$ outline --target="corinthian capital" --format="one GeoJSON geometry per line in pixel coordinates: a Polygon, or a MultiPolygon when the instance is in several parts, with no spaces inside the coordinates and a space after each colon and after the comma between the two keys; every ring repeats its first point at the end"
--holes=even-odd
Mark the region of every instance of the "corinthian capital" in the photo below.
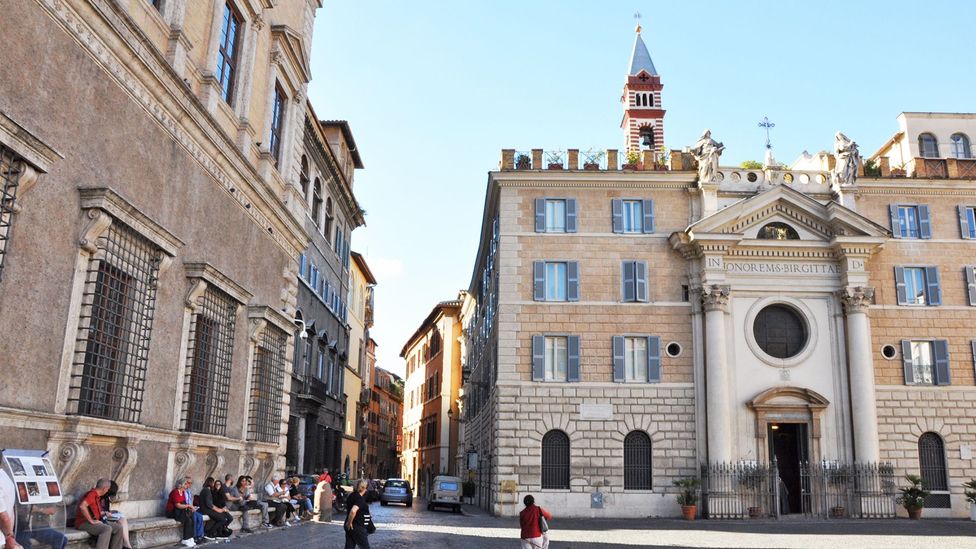
{"type": "Polygon", "coordinates": [[[704,286],[701,291],[702,295],[701,297],[703,306],[706,311],[718,310],[727,311],[730,292],[730,286],[726,285],[713,285],[709,286],[704,286]]]}
{"type": "Polygon", "coordinates": [[[850,287],[839,290],[837,293],[847,314],[856,313],[866,313],[873,302],[875,292],[874,288],[857,286],[858,287],[850,287]]]}

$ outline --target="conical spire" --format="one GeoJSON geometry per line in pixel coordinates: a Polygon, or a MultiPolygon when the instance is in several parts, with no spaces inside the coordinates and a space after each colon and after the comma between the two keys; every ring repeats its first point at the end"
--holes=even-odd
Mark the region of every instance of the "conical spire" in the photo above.
{"type": "Polygon", "coordinates": [[[630,62],[630,68],[628,74],[631,76],[635,76],[643,70],[647,72],[649,75],[656,76],[658,75],[650,56],[647,48],[640,34],[641,27],[638,23],[636,30],[637,34],[630,62]]]}

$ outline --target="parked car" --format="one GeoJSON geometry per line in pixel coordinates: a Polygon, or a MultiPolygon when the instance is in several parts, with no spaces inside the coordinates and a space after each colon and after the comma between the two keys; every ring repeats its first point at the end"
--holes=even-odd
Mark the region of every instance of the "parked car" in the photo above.
{"type": "Polygon", "coordinates": [[[404,504],[408,507],[412,507],[412,489],[408,481],[403,479],[388,479],[380,496],[380,502],[383,507],[391,503],[400,503],[404,504]]]}
{"type": "Polygon", "coordinates": [[[428,510],[432,510],[436,507],[447,507],[451,508],[453,512],[457,513],[461,511],[462,481],[460,478],[451,476],[437,476],[434,479],[427,506],[428,510]]]}

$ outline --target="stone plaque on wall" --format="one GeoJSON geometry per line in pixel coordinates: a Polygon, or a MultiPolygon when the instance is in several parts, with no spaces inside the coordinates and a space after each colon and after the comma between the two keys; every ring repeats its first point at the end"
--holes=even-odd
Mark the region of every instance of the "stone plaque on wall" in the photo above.
{"type": "Polygon", "coordinates": [[[613,419],[613,406],[609,403],[602,404],[594,403],[580,403],[580,420],[609,420],[613,419]]]}

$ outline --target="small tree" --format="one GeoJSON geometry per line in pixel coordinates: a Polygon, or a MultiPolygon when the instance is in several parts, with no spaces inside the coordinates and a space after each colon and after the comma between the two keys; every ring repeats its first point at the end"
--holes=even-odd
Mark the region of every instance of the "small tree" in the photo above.
{"type": "Polygon", "coordinates": [[[976,504],[976,479],[971,479],[971,480],[963,484],[964,490],[965,488],[964,494],[968,503],[976,504]]]}
{"type": "Polygon", "coordinates": [[[679,493],[677,497],[677,504],[684,506],[689,506],[696,505],[698,501],[698,493],[697,491],[701,484],[698,478],[690,477],[676,480],[672,483],[679,488],[679,493]]]}
{"type": "Polygon", "coordinates": [[[763,165],[759,162],[754,160],[747,160],[740,163],[740,167],[744,169],[762,169],[763,165]]]}
{"type": "Polygon", "coordinates": [[[931,494],[926,489],[926,483],[919,475],[908,474],[904,477],[910,484],[905,487],[899,488],[901,495],[898,500],[906,510],[919,509],[924,508],[926,498],[931,494]]]}

